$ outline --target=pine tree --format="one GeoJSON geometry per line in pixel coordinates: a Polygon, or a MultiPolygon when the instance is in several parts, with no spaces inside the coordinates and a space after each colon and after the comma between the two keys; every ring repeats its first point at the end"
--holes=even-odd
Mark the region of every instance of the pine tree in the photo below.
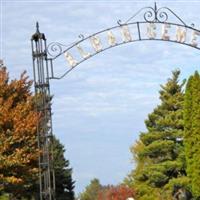
{"type": "Polygon", "coordinates": [[[133,179],[133,183],[132,183],[138,192],[138,199],[145,200],[168,199],[171,195],[172,188],[174,184],[187,185],[188,179],[184,176],[186,175],[185,168],[185,162],[183,142],[184,127],[183,124],[183,105],[184,95],[182,90],[184,83],[178,84],[178,79],[181,71],[177,70],[172,72],[172,78],[169,79],[165,85],[161,85],[160,96],[161,103],[156,107],[152,113],[148,115],[148,119],[145,121],[147,132],[141,134],[138,142],[133,146],[131,150],[134,155],[134,158],[136,162],[136,168],[130,176],[129,178],[133,179]]]}
{"type": "Polygon", "coordinates": [[[80,200],[98,200],[98,195],[101,190],[103,186],[100,184],[99,180],[95,178],[96,179],[91,180],[90,184],[87,186],[84,192],[80,194],[80,200]]]}
{"type": "Polygon", "coordinates": [[[55,172],[56,184],[56,199],[59,200],[74,200],[74,183],[75,183],[72,179],[72,170],[73,169],[69,168],[69,160],[66,160],[64,156],[65,151],[64,147],[60,142],[59,140],[54,137],[53,138],[53,143],[54,161],[55,172]]]}
{"type": "Polygon", "coordinates": [[[39,114],[35,111],[34,106],[34,97],[31,92],[31,88],[32,82],[28,80],[26,73],[22,74],[19,80],[15,80],[9,81],[9,76],[7,71],[5,67],[0,67],[0,190],[12,194],[16,198],[27,197],[31,197],[31,192],[33,188],[31,184],[38,179],[38,161],[39,151],[37,147],[37,141],[36,126],[39,119],[39,114]]]}
{"type": "Polygon", "coordinates": [[[193,195],[200,198],[200,77],[198,72],[194,72],[196,73],[192,76],[191,76],[187,83],[186,90],[184,106],[184,116],[185,132],[185,136],[184,140],[186,157],[187,165],[187,174],[188,176],[191,180],[191,187],[193,195]]]}

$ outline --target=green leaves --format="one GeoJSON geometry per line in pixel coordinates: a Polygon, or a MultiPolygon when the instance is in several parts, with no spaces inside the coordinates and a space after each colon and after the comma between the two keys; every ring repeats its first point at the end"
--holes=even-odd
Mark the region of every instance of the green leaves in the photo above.
{"type": "Polygon", "coordinates": [[[54,137],[53,138],[53,144],[52,149],[53,147],[54,161],[55,174],[56,182],[56,199],[59,200],[74,200],[74,183],[75,183],[72,179],[72,170],[69,166],[69,161],[65,159],[64,155],[65,151],[64,147],[60,142],[59,140],[54,137]]]}
{"type": "Polygon", "coordinates": [[[193,194],[197,197],[200,197],[200,186],[199,188],[200,182],[200,134],[200,77],[198,72],[195,72],[195,74],[189,78],[187,85],[186,90],[184,105],[185,109],[184,108],[184,113],[185,133],[184,140],[186,156],[187,172],[188,176],[191,180],[191,186],[193,194]]]}
{"type": "Polygon", "coordinates": [[[98,200],[98,195],[102,188],[102,186],[99,181],[99,180],[95,178],[96,179],[91,180],[90,184],[88,185],[83,193],[81,193],[80,198],[80,200],[98,200]]]}
{"type": "Polygon", "coordinates": [[[169,199],[172,188],[167,188],[165,187],[170,181],[180,177],[185,176],[185,164],[183,142],[184,129],[183,118],[183,105],[184,95],[182,89],[184,82],[180,84],[177,82],[181,71],[177,70],[172,73],[172,78],[168,79],[167,83],[161,86],[160,97],[161,102],[148,117],[148,118],[145,122],[147,128],[147,132],[140,134],[140,140],[131,148],[136,162],[136,169],[132,172],[133,182],[132,186],[137,188],[138,195],[137,199],[141,200],[150,199],[169,199]]]}

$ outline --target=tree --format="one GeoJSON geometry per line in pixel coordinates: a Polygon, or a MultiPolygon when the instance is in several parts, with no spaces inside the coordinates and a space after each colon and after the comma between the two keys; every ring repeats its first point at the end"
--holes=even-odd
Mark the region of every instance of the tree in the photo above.
{"type": "Polygon", "coordinates": [[[184,141],[185,147],[187,166],[187,174],[191,181],[191,187],[193,195],[200,198],[200,77],[198,72],[195,72],[195,74],[189,78],[186,88],[186,91],[184,105],[184,114],[185,134],[184,141]]]}
{"type": "Polygon", "coordinates": [[[69,168],[69,161],[65,159],[64,155],[65,151],[64,147],[60,142],[59,140],[54,137],[53,138],[53,144],[54,162],[55,171],[56,185],[56,199],[59,200],[74,200],[74,183],[75,183],[72,179],[72,170],[73,169],[69,168]]]}
{"type": "Polygon", "coordinates": [[[138,193],[138,199],[144,200],[169,199],[171,195],[173,186],[175,184],[187,185],[188,181],[185,169],[185,160],[183,142],[184,129],[183,118],[183,102],[184,98],[183,89],[184,81],[180,85],[178,79],[180,74],[180,70],[172,71],[172,78],[169,79],[165,85],[161,85],[160,96],[161,103],[156,107],[152,113],[148,115],[148,119],[145,121],[147,132],[141,133],[139,140],[131,149],[132,153],[134,154],[134,158],[136,162],[136,168],[128,178],[134,181],[128,184],[133,184],[138,193]]]}
{"type": "Polygon", "coordinates": [[[96,179],[91,180],[90,184],[87,186],[84,192],[80,194],[80,200],[98,200],[98,195],[102,188],[102,186],[99,181],[99,180],[95,178],[96,179]]]}
{"type": "Polygon", "coordinates": [[[0,69],[0,190],[12,194],[15,198],[28,197],[32,196],[31,192],[33,189],[33,184],[38,178],[38,159],[39,151],[37,147],[37,141],[36,126],[39,119],[39,114],[35,111],[34,104],[34,98],[31,92],[32,81],[28,81],[28,77],[24,71],[21,76],[19,80],[15,80],[9,81],[9,76],[6,68],[1,66],[0,69]]]}
{"type": "MultiPolygon", "coordinates": [[[[40,119],[40,114],[35,111],[35,103],[37,99],[31,92],[32,81],[29,81],[25,71],[21,76],[19,80],[13,80],[9,81],[9,76],[6,67],[0,67],[0,194],[4,192],[9,193],[11,198],[20,199],[23,197],[30,198],[34,196],[39,199],[38,192],[39,188],[38,181],[38,159],[40,151],[38,148],[37,139],[37,125],[40,119]]],[[[69,166],[69,161],[65,159],[64,154],[65,150],[63,145],[53,136],[53,147],[52,145],[55,161],[56,191],[56,196],[58,200],[74,200],[74,181],[72,181],[72,170],[69,166]]]]}
{"type": "Polygon", "coordinates": [[[116,186],[108,186],[102,189],[101,190],[98,195],[98,200],[126,200],[126,199],[135,197],[135,191],[132,189],[124,185],[120,185],[116,186]]]}

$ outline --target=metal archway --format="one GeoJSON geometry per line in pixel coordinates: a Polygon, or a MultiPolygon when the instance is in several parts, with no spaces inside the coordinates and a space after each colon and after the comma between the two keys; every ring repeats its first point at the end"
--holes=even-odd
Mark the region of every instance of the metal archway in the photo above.
{"type": "Polygon", "coordinates": [[[57,42],[53,42],[48,45],[47,50],[48,58],[51,64],[55,60],[60,56],[64,55],[68,63],[69,68],[65,73],[58,77],[54,77],[53,68],[52,66],[51,77],[53,79],[61,79],[73,69],[88,59],[108,49],[125,44],[134,42],[139,41],[151,40],[158,41],[166,41],[180,44],[189,46],[196,49],[200,50],[200,46],[198,46],[198,36],[200,36],[200,30],[194,28],[194,24],[188,25],[170,9],[166,7],[157,8],[156,3],[154,8],[150,7],[146,7],[141,9],[124,23],[121,20],[117,21],[118,25],[102,30],[89,36],[85,37],[82,34],[78,36],[80,39],[68,46],[57,42]],[[133,21],[143,10],[143,21],[133,21]],[[175,20],[175,22],[169,22],[168,20],[169,16],[167,10],[175,20]],[[81,45],[85,45],[87,50],[85,50],[81,45]],[[103,39],[104,43],[100,41],[103,39]],[[75,56],[72,56],[74,52],[75,56]]]}
{"type": "Polygon", "coordinates": [[[49,147],[52,142],[52,125],[51,102],[50,86],[49,79],[61,79],[81,63],[98,54],[108,49],[121,45],[138,41],[152,40],[159,41],[164,41],[176,43],[189,46],[198,50],[200,50],[200,46],[198,42],[200,43],[200,31],[194,27],[194,24],[188,25],[174,12],[170,9],[166,7],[157,8],[156,2],[154,7],[145,7],[136,12],[133,16],[123,23],[120,19],[117,25],[98,32],[86,37],[82,35],[79,36],[79,40],[68,46],[57,42],[50,43],[47,47],[45,35],[39,31],[39,23],[36,24],[36,32],[31,39],[32,48],[33,68],[35,91],[36,96],[38,97],[37,104],[37,111],[41,113],[41,119],[37,127],[38,141],[38,146],[42,153],[39,157],[39,167],[40,199],[55,200],[55,180],[52,151],[49,147]],[[55,76],[54,73],[53,61],[61,56],[65,57],[68,65],[68,68],[65,73],[60,76],[55,76]],[[142,14],[142,21],[137,21],[136,18],[141,16],[139,15],[142,14]],[[169,21],[169,17],[174,20],[169,21]]]}

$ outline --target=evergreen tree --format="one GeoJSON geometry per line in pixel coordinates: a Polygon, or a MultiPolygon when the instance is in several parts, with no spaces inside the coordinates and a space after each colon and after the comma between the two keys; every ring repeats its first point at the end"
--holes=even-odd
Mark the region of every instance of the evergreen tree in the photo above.
{"type": "Polygon", "coordinates": [[[96,179],[91,180],[90,184],[87,186],[84,192],[80,194],[80,200],[98,200],[98,197],[99,193],[103,187],[100,183],[98,179],[94,178],[96,179]]]}
{"type": "Polygon", "coordinates": [[[136,168],[128,178],[133,180],[132,184],[138,192],[138,199],[145,200],[168,199],[170,198],[173,186],[175,184],[187,185],[188,181],[185,170],[185,162],[183,142],[184,127],[183,124],[183,105],[184,95],[182,90],[184,83],[179,84],[178,79],[180,74],[180,70],[172,71],[172,78],[169,79],[165,85],[161,85],[160,96],[161,103],[156,107],[152,113],[148,115],[148,119],[145,121],[147,132],[141,134],[138,142],[132,147],[131,151],[133,152],[136,163],[136,168]]]}
{"type": "Polygon", "coordinates": [[[200,77],[198,72],[194,72],[196,73],[192,76],[191,76],[187,83],[186,90],[184,108],[184,116],[185,132],[185,136],[184,140],[186,157],[187,165],[187,174],[188,176],[191,180],[191,187],[193,195],[200,198],[200,77]]]}
{"type": "Polygon", "coordinates": [[[65,151],[64,147],[60,142],[59,140],[54,137],[53,138],[53,143],[54,161],[55,172],[56,184],[56,199],[59,200],[73,200],[75,199],[74,194],[74,183],[75,183],[72,179],[72,170],[73,169],[69,168],[69,161],[65,159],[64,155],[65,151]]]}

